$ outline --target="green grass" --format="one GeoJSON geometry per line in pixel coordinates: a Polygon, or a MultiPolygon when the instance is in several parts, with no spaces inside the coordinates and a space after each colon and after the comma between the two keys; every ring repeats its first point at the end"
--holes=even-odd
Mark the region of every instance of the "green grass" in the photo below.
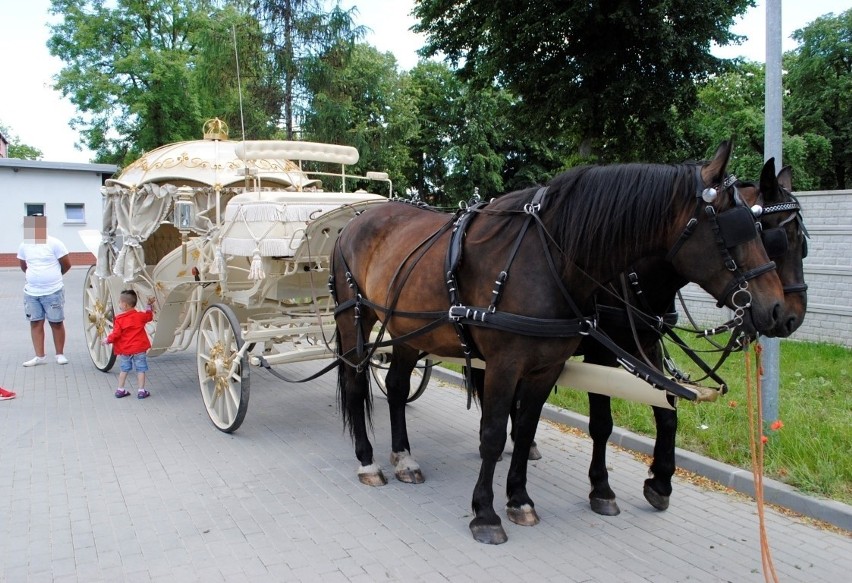
{"type": "MultiPolygon", "coordinates": [[[[852,350],[835,345],[784,340],[780,344],[779,417],[784,426],[775,431],[767,429],[768,440],[764,452],[764,475],[786,483],[806,493],[852,505],[852,350]]],[[[734,353],[719,371],[731,390],[713,403],[696,403],[680,400],[678,407],[679,426],[676,446],[745,469],[751,469],[745,357],[744,353],[734,353]]],[[[611,399],[615,425],[654,438],[656,430],[650,406],[619,399],[611,399]]],[[[588,416],[588,400],[585,392],[562,388],[551,394],[550,403],[588,416]]],[[[685,363],[685,357],[674,352],[674,359],[680,364],[685,363]]],[[[704,359],[713,364],[717,358],[709,353],[704,359]]],[[[703,341],[689,341],[697,348],[703,341]]],[[[756,354],[752,349],[752,364],[756,354]]]]}

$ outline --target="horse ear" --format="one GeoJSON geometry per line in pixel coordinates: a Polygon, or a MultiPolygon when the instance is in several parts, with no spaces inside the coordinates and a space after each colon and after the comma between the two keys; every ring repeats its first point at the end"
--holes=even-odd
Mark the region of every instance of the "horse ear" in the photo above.
{"type": "Polygon", "coordinates": [[[766,199],[766,202],[774,201],[777,197],[778,184],[775,172],[775,161],[774,157],[770,157],[765,163],[762,170],[760,178],[760,191],[766,199]]]}
{"type": "Polygon", "coordinates": [[[777,177],[778,184],[783,188],[788,191],[792,191],[792,167],[788,165],[782,168],[777,177]]]}
{"type": "Polygon", "coordinates": [[[717,149],[712,160],[703,166],[701,173],[704,185],[714,185],[719,183],[723,180],[732,150],[732,140],[726,140],[721,143],[717,149]]]}

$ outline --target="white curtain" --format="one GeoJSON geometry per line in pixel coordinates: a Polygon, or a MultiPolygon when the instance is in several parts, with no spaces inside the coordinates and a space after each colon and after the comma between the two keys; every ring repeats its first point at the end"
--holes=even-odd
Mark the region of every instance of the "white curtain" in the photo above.
{"type": "Polygon", "coordinates": [[[144,254],[140,244],[144,241],[158,228],[169,212],[177,187],[170,184],[159,185],[153,184],[146,184],[135,191],[122,186],[109,186],[104,188],[107,199],[104,209],[104,228],[102,245],[98,260],[99,272],[105,267],[106,261],[107,246],[111,245],[117,234],[123,237],[123,243],[113,266],[112,272],[129,282],[135,279],[145,266],[144,254]]]}

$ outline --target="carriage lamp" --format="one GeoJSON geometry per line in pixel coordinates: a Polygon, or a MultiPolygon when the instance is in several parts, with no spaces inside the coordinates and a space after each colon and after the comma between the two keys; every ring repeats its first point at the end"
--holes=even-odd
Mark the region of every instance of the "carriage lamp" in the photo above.
{"type": "Polygon", "coordinates": [[[187,259],[187,253],[186,248],[187,238],[192,229],[194,218],[194,204],[193,200],[194,192],[192,188],[188,186],[182,186],[177,189],[177,197],[174,202],[174,209],[173,224],[178,230],[181,236],[182,248],[182,263],[186,265],[187,259]]]}

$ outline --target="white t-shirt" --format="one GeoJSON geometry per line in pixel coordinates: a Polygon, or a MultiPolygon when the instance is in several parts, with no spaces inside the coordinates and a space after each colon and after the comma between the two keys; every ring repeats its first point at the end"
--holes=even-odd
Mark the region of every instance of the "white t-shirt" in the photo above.
{"type": "Polygon", "coordinates": [[[17,258],[27,262],[26,279],[26,284],[23,291],[32,296],[42,296],[54,293],[63,288],[63,279],[59,259],[67,255],[68,251],[64,244],[58,239],[48,236],[45,243],[21,243],[17,254],[17,258]]]}

